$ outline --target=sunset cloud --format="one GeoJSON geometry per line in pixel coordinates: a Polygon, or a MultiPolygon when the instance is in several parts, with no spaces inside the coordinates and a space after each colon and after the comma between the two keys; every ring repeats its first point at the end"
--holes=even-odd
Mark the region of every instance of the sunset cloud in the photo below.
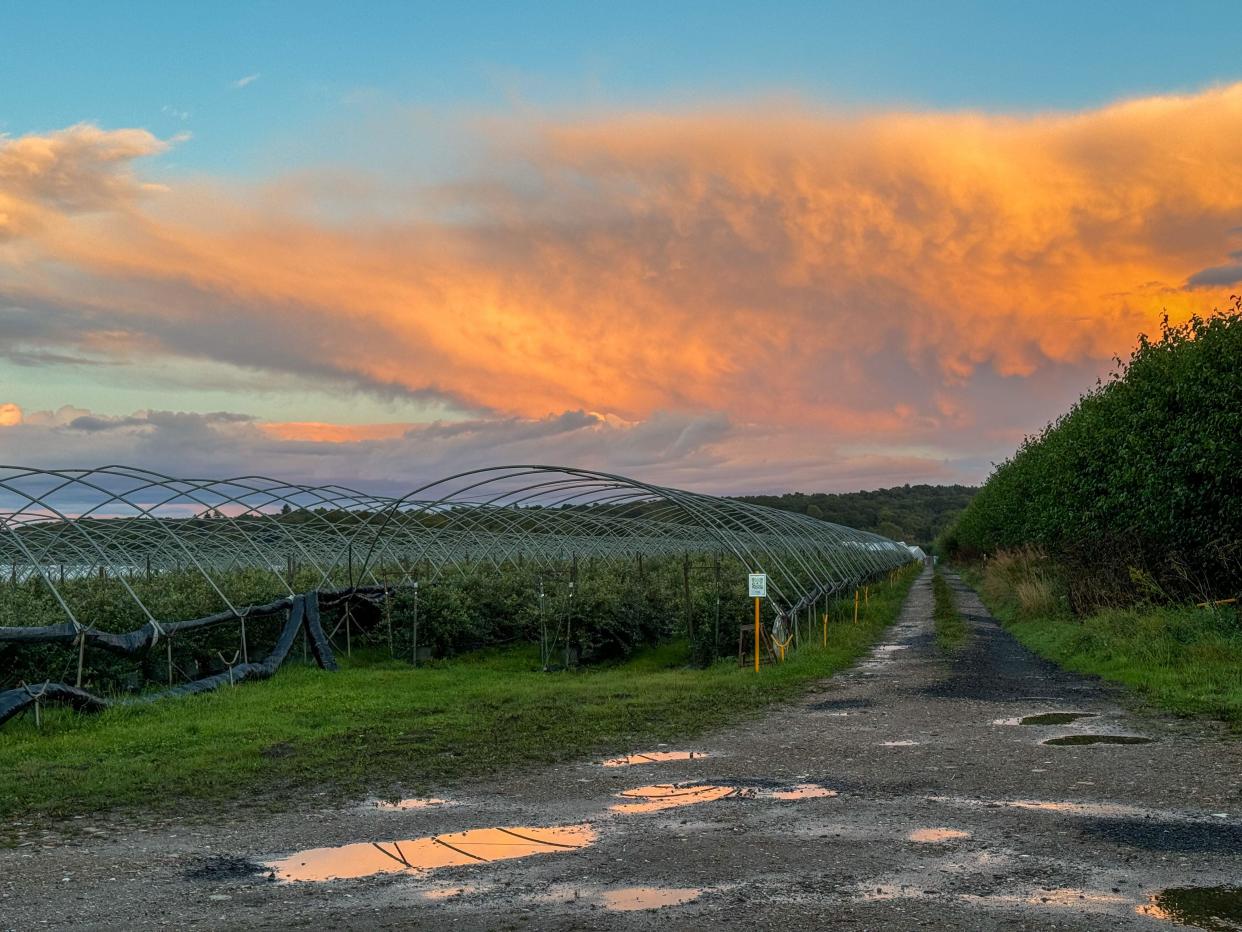
{"type": "MultiPolygon", "coordinates": [[[[145,355],[203,358],[385,397],[443,398],[490,431],[538,432],[568,412],[598,412],[557,439],[565,455],[622,457],[639,436],[673,463],[774,429],[790,471],[810,451],[790,439],[801,429],[835,449],[923,463],[1010,449],[1011,439],[1047,420],[1166,310],[1176,319],[1224,304],[1235,273],[1242,202],[1242,84],[1189,95],[1145,98],[1087,112],[1008,116],[962,113],[893,113],[851,116],[794,108],[693,113],[638,113],[546,122],[534,128],[489,124],[487,174],[413,192],[409,179],[358,177],[351,183],[387,194],[384,211],[326,209],[314,184],[278,178],[252,189],[197,179],[153,191],[134,163],[171,145],[143,131],[76,126],[56,133],[0,140],[0,325],[14,335],[2,352],[113,359],[128,364],[145,355]],[[689,426],[668,427],[670,411],[690,412],[689,426]]],[[[381,459],[416,437],[453,450],[446,426],[324,424],[309,410],[305,420],[229,427],[249,444],[352,444],[381,459]]]]}

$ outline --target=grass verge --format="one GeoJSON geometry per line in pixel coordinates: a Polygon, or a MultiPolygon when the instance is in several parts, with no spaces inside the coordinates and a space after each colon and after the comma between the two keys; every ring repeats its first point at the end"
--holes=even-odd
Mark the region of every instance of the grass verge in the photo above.
{"type": "Polygon", "coordinates": [[[968,637],[968,629],[964,619],[956,607],[952,592],[942,573],[938,569],[934,572],[933,581],[935,639],[938,647],[943,650],[955,650],[965,645],[968,637]]]}
{"type": "Polygon", "coordinates": [[[619,665],[552,674],[540,673],[535,649],[491,651],[418,669],[384,657],[352,657],[337,674],[290,665],[268,681],[142,707],[116,708],[90,718],[57,709],[46,714],[41,733],[27,717],[0,731],[0,819],[42,820],[111,811],[160,814],[207,812],[222,804],[284,809],[364,794],[416,793],[456,782],[589,755],[622,751],[653,741],[686,742],[707,729],[743,718],[850,664],[895,620],[919,566],[872,588],[867,611],[859,623],[831,621],[827,647],[812,644],[758,673],[724,662],[705,670],[685,668],[685,644],[670,644],[648,650],[619,665]]]}
{"type": "Polygon", "coordinates": [[[1242,618],[1236,608],[1224,606],[1212,609],[1189,606],[1151,606],[1103,611],[1086,617],[1073,617],[1055,591],[1049,567],[1041,566],[1025,571],[1013,555],[1006,560],[989,561],[987,569],[969,568],[962,575],[975,587],[994,616],[1030,650],[1072,671],[1094,675],[1126,685],[1157,706],[1180,715],[1210,716],[1229,723],[1234,730],[1242,730],[1242,618]],[[1031,595],[1032,589],[1039,590],[1038,599],[1031,595]]]}

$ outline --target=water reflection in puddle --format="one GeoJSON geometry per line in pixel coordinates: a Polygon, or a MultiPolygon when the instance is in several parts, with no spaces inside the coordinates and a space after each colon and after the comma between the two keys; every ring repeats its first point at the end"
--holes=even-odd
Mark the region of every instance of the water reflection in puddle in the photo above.
{"type": "Polygon", "coordinates": [[[686,904],[699,898],[704,891],[700,888],[627,887],[604,891],[600,894],[604,907],[611,911],[629,911],[655,909],[686,904]]]}
{"type": "Polygon", "coordinates": [[[730,798],[750,799],[763,798],[785,801],[836,797],[838,792],[813,782],[774,789],[766,789],[752,786],[703,784],[665,784],[646,786],[624,791],[618,794],[620,798],[633,801],[612,805],[609,810],[620,813],[637,813],[654,812],[730,798]]]}
{"type": "Polygon", "coordinates": [[[912,831],[907,835],[909,841],[921,843],[942,843],[955,840],[970,838],[971,834],[966,831],[948,828],[925,828],[912,831]]]}
{"type": "Polygon", "coordinates": [[[1144,737],[1127,735],[1095,734],[1079,734],[1047,739],[1040,743],[1045,745],[1056,746],[1081,746],[1098,744],[1133,745],[1152,743],[1152,739],[1144,737]]]}
{"type": "Polygon", "coordinates": [[[613,767],[633,766],[659,762],[693,760],[701,759],[711,756],[705,752],[691,751],[655,751],[651,752],[636,753],[603,761],[602,766],[613,767]]]}
{"type": "Polygon", "coordinates": [[[919,742],[912,740],[895,740],[882,742],[880,746],[887,747],[904,747],[917,746],[919,742]]]}
{"type": "Polygon", "coordinates": [[[622,798],[634,801],[616,804],[610,807],[611,811],[622,813],[637,813],[652,812],[692,805],[741,795],[741,789],[736,787],[713,785],[689,785],[664,784],[641,787],[617,794],[622,798]]]}
{"type": "Polygon", "coordinates": [[[452,805],[448,800],[436,798],[411,798],[398,800],[377,800],[374,804],[374,808],[383,811],[411,811],[435,807],[452,805]]]}
{"type": "Polygon", "coordinates": [[[584,886],[559,884],[534,899],[545,902],[582,904],[592,907],[601,906],[608,911],[621,912],[658,909],[682,905],[695,901],[705,893],[705,888],[687,888],[644,886],[605,888],[589,885],[584,886]]]}
{"type": "Polygon", "coordinates": [[[580,849],[595,842],[597,835],[588,824],[553,827],[508,827],[486,828],[393,842],[348,844],[343,846],[307,849],[263,864],[281,881],[320,881],[357,878],[386,873],[412,873],[446,867],[468,865],[580,849]]]}
{"type": "Polygon", "coordinates": [[[828,798],[837,796],[838,792],[820,785],[808,783],[809,784],[799,784],[787,789],[778,789],[762,794],[777,800],[796,800],[818,798],[828,798]]]}
{"type": "Polygon", "coordinates": [[[1149,917],[1194,926],[1214,932],[1237,932],[1242,929],[1242,887],[1194,887],[1170,888],[1152,896],[1149,903],[1136,906],[1136,912],[1149,917]]]}

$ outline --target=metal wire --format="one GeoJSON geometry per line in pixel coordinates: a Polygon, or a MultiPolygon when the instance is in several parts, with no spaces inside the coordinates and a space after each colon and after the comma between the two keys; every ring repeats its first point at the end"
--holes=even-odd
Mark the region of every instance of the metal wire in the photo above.
{"type": "Polygon", "coordinates": [[[236,577],[239,569],[269,572],[280,596],[294,594],[293,570],[313,573],[315,590],[403,585],[512,564],[552,572],[572,561],[588,559],[609,563],[688,554],[730,555],[750,571],[769,574],[769,597],[779,615],[790,616],[825,594],[841,592],[911,561],[911,550],[902,543],[801,515],[724,498],[653,485],[618,475],[560,466],[514,465],[473,470],[440,479],[394,499],[337,486],[315,487],[251,475],[220,480],[176,478],[129,466],[60,471],[0,465],[0,578],[22,583],[37,578],[50,588],[68,623],[91,626],[90,605],[76,603],[68,581],[98,574],[116,579],[139,613],[153,624],[161,622],[130,581],[174,570],[198,575],[230,613],[242,618],[246,610],[236,577]]]}

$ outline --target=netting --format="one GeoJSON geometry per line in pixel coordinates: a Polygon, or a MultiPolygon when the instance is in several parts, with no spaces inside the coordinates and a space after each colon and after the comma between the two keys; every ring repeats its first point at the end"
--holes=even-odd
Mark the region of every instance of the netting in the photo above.
{"type": "MultiPolygon", "coordinates": [[[[0,695],[0,722],[43,700],[63,701],[82,709],[99,709],[114,701],[83,689],[88,650],[139,659],[144,667],[128,685],[134,692],[158,677],[168,688],[120,699],[136,702],[272,674],[286,659],[301,633],[305,654],[327,669],[334,666],[331,637],[343,627],[348,644],[355,616],[374,618],[403,596],[451,579],[479,579],[512,572],[537,582],[541,620],[546,584],[562,579],[571,598],[582,565],[598,574],[619,566],[642,579],[646,567],[681,565],[690,618],[692,566],[714,565],[719,610],[721,572],[767,572],[770,611],[780,623],[819,601],[911,562],[910,548],[887,539],[802,515],[588,470],[530,465],[473,470],[430,483],[402,496],[380,496],[338,486],[300,485],[262,477],[184,480],[130,467],[54,471],[0,466],[0,655],[22,681],[0,695]],[[342,614],[334,629],[320,622],[319,605],[342,614]],[[32,662],[44,667],[32,677],[32,662]]],[[[419,657],[416,601],[411,659],[419,657]]]]}

